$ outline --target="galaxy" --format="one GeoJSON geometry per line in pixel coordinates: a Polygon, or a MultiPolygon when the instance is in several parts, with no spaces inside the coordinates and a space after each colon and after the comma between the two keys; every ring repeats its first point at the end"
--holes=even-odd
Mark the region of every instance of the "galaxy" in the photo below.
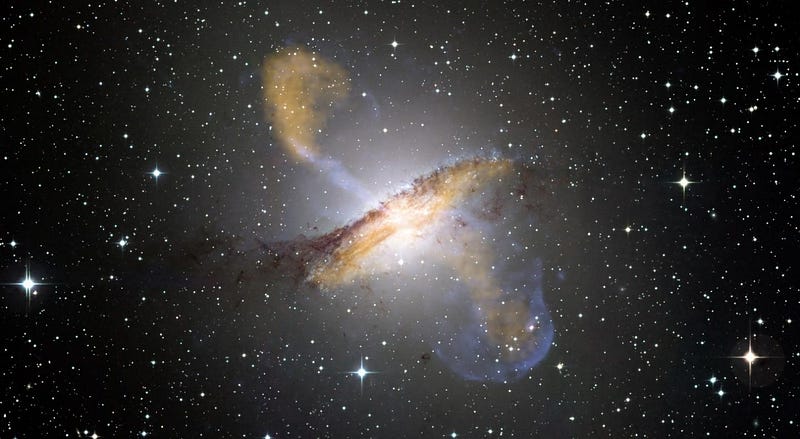
{"type": "Polygon", "coordinates": [[[800,306],[793,261],[797,240],[798,35],[793,14],[775,4],[447,2],[133,2],[123,1],[77,5],[12,2],[4,5],[0,177],[0,313],[3,324],[0,411],[0,438],[162,438],[758,437],[798,437],[797,338],[791,336],[800,306]]]}

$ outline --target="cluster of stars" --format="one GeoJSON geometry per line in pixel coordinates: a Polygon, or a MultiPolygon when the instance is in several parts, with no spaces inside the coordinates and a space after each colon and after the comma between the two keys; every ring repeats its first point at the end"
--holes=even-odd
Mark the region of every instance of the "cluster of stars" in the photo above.
{"type": "MultiPolygon", "coordinates": [[[[85,375],[73,371],[62,375],[45,375],[57,366],[74,364],[73,360],[60,361],[54,354],[46,353],[47,366],[17,376],[15,370],[3,372],[23,385],[31,378],[25,389],[31,390],[7,411],[11,418],[3,420],[7,427],[18,421],[10,416],[31,410],[47,415],[46,428],[66,431],[71,436],[96,439],[120,434],[109,426],[130,424],[127,417],[135,417],[134,425],[139,422],[142,408],[170,405],[169,412],[186,415],[201,412],[209,415],[207,425],[217,425],[233,418],[232,411],[246,404],[258,411],[237,410],[237,424],[220,426],[219,431],[266,420],[271,423],[265,429],[246,434],[271,439],[290,435],[357,436],[359,432],[336,430],[337,428],[362,429],[361,435],[378,435],[372,428],[398,428],[388,435],[405,436],[406,429],[424,425],[429,434],[455,438],[488,432],[469,423],[471,415],[475,423],[493,419],[501,436],[537,437],[542,431],[570,431],[575,437],[587,432],[607,432],[611,436],[629,436],[645,430],[655,436],[679,435],[696,436],[695,424],[714,434],[718,414],[733,416],[746,411],[755,413],[766,426],[761,430],[762,434],[781,436],[780,432],[769,431],[770,415],[763,415],[758,410],[776,408],[780,404],[764,405],[765,393],[754,392],[749,405],[732,400],[744,386],[744,370],[750,375],[753,387],[759,387],[762,373],[772,373],[772,355],[783,355],[782,351],[763,343],[772,339],[738,335],[735,349],[714,353],[725,362],[724,368],[708,370],[708,362],[691,363],[693,358],[708,359],[693,343],[701,337],[701,343],[717,343],[730,337],[725,327],[757,305],[766,309],[764,318],[776,324],[772,336],[784,327],[778,327],[778,319],[790,323],[791,307],[780,308],[795,289],[791,280],[782,280],[782,276],[791,277],[791,260],[780,254],[781,248],[773,249],[769,234],[774,233],[783,245],[794,218],[769,204],[772,197],[791,209],[792,193],[780,178],[792,179],[791,164],[795,158],[792,128],[797,126],[791,115],[797,105],[795,87],[798,74],[792,71],[791,52],[784,61],[770,58],[778,50],[773,41],[786,41],[782,15],[758,16],[758,11],[722,7],[711,17],[688,7],[671,8],[669,4],[655,12],[620,5],[623,15],[612,9],[612,3],[598,14],[591,8],[515,8],[513,21],[506,16],[509,8],[500,8],[502,20],[467,7],[438,7],[429,11],[424,4],[402,4],[396,0],[371,10],[336,8],[322,18],[323,10],[298,4],[298,14],[289,7],[257,14],[266,16],[263,23],[280,30],[255,25],[253,12],[240,7],[226,9],[222,21],[213,15],[214,11],[189,8],[176,16],[200,20],[219,34],[240,32],[241,39],[220,39],[209,46],[211,53],[193,53],[197,48],[192,42],[200,34],[200,25],[161,27],[160,23],[143,23],[136,36],[136,27],[117,28],[115,18],[103,18],[102,11],[95,13],[98,26],[61,19],[69,24],[68,33],[57,28],[38,39],[27,39],[33,45],[31,53],[8,43],[9,65],[25,65],[25,58],[20,55],[32,56],[48,66],[46,79],[30,75],[25,79],[28,84],[8,88],[30,93],[38,97],[54,97],[56,105],[42,105],[43,99],[32,98],[33,104],[16,97],[22,103],[18,116],[9,114],[9,126],[24,126],[26,116],[39,107],[53,124],[50,129],[41,130],[42,139],[33,139],[33,133],[9,133],[10,140],[20,138],[32,146],[9,151],[7,159],[10,164],[18,156],[27,159],[34,146],[65,143],[62,140],[73,134],[73,124],[56,125],[58,121],[72,122],[81,118],[68,113],[62,116],[57,111],[70,110],[58,103],[63,96],[75,96],[72,108],[90,108],[97,113],[97,121],[108,115],[108,110],[116,108],[108,102],[117,96],[107,90],[107,84],[72,90],[69,80],[57,89],[63,96],[51,96],[48,79],[70,77],[73,56],[91,67],[94,54],[68,51],[49,55],[44,49],[59,48],[50,38],[69,38],[75,31],[98,31],[92,38],[103,42],[104,35],[100,32],[110,28],[115,44],[105,44],[102,58],[108,62],[97,63],[97,77],[109,79],[116,72],[129,72],[123,85],[138,84],[135,94],[124,93],[121,96],[132,95],[131,101],[121,102],[122,108],[146,108],[145,116],[178,114],[169,123],[158,124],[158,132],[148,132],[144,139],[136,139],[138,131],[147,129],[153,118],[122,117],[126,133],[116,132],[120,124],[97,125],[114,131],[97,133],[97,139],[113,138],[135,152],[126,152],[122,159],[112,155],[118,148],[98,148],[99,161],[107,150],[108,164],[141,160],[133,171],[137,183],[112,186],[114,191],[142,185],[159,192],[174,182],[181,194],[164,190],[156,207],[163,212],[152,212],[153,204],[138,194],[114,193],[107,198],[103,178],[114,172],[103,172],[87,161],[87,168],[78,168],[70,161],[74,174],[66,175],[62,188],[54,185],[60,181],[54,173],[52,198],[72,220],[76,230],[67,229],[69,221],[26,221],[24,216],[36,212],[31,204],[8,210],[6,220],[22,240],[22,245],[6,236],[0,247],[7,248],[9,273],[0,285],[7,286],[9,297],[20,303],[23,293],[30,307],[31,295],[39,299],[50,295],[51,278],[65,279],[66,274],[55,274],[64,271],[76,286],[74,291],[63,292],[57,304],[75,300],[68,307],[41,304],[47,313],[35,313],[29,325],[20,325],[25,336],[36,322],[36,330],[52,328],[54,331],[34,333],[34,336],[23,338],[38,345],[15,343],[19,336],[11,332],[7,338],[23,349],[19,353],[10,351],[20,362],[39,358],[50,346],[45,345],[51,332],[66,331],[54,337],[62,345],[52,350],[84,356],[88,360],[101,360],[97,371],[85,375]],[[524,225],[529,231],[509,239],[514,247],[518,242],[547,248],[551,237],[560,248],[549,247],[558,258],[558,277],[548,275],[545,290],[550,286],[550,279],[558,283],[558,299],[566,311],[555,318],[564,325],[555,354],[578,353],[553,360],[553,353],[540,368],[518,383],[507,385],[509,395],[498,384],[494,391],[480,392],[481,387],[468,382],[463,393],[457,375],[440,372],[437,362],[416,361],[402,375],[391,370],[412,363],[409,349],[416,355],[417,341],[444,339],[449,328],[444,319],[461,317],[454,306],[442,320],[437,313],[440,310],[422,301],[451,280],[442,275],[432,254],[423,275],[442,276],[424,283],[412,277],[425,262],[412,253],[394,254],[387,264],[390,270],[408,275],[413,282],[398,276],[376,284],[375,292],[370,289],[368,298],[359,297],[355,305],[343,301],[328,309],[316,305],[328,299],[298,302],[287,291],[271,291],[285,283],[275,283],[261,271],[247,271],[253,289],[259,300],[247,296],[247,306],[238,307],[239,294],[249,293],[249,285],[237,286],[244,276],[236,277],[236,287],[229,288],[231,275],[206,275],[234,271],[233,262],[244,264],[252,262],[248,257],[218,257],[220,250],[227,255],[223,233],[227,234],[232,224],[248,229],[248,221],[256,217],[263,236],[293,236],[294,224],[301,228],[306,215],[319,213],[315,201],[337,214],[320,213],[321,226],[347,215],[346,192],[305,198],[310,202],[295,217],[291,212],[291,204],[301,204],[303,192],[309,186],[302,180],[318,170],[295,172],[285,158],[250,159],[249,143],[265,144],[278,138],[270,124],[268,136],[263,121],[255,119],[263,112],[252,110],[255,99],[244,97],[258,75],[255,58],[266,45],[263,42],[304,39],[307,35],[315,47],[332,49],[362,69],[352,79],[334,81],[335,84],[348,84],[349,88],[371,87],[359,92],[364,101],[352,106],[341,106],[352,111],[339,120],[341,134],[328,135],[323,130],[310,130],[322,146],[341,147],[342,156],[349,156],[350,136],[360,142],[353,150],[374,149],[350,163],[353,170],[367,168],[365,173],[374,182],[385,168],[393,168],[390,156],[384,163],[385,144],[392,147],[391,152],[406,145],[424,145],[414,151],[400,151],[411,159],[384,173],[393,177],[441,152],[450,156],[450,151],[459,148],[467,154],[471,145],[507,143],[511,153],[525,155],[539,142],[544,151],[552,144],[552,152],[542,152],[541,157],[552,157],[552,160],[540,159],[536,150],[536,163],[553,163],[554,173],[560,163],[581,163],[577,176],[597,174],[619,177],[622,183],[650,185],[654,179],[660,187],[652,191],[614,192],[604,198],[607,189],[600,187],[601,196],[594,192],[598,188],[586,183],[585,188],[570,189],[572,194],[557,201],[556,209],[564,212],[564,220],[524,225]],[[207,229],[213,244],[222,241],[198,269],[157,249],[149,254],[149,243],[160,239],[162,230],[170,235],[170,253],[181,255],[180,236],[194,236],[185,232],[195,228],[205,234],[207,229]],[[197,173],[197,184],[184,186],[181,169],[187,164],[174,159],[173,149],[190,150],[198,159],[190,168],[207,167],[216,170],[221,161],[238,175],[227,185],[215,183],[228,177],[225,173],[197,173]],[[602,388],[595,399],[577,402],[578,409],[585,408],[588,414],[603,412],[611,401],[642,401],[632,405],[628,416],[581,419],[581,414],[569,413],[575,405],[571,393],[602,388]],[[75,419],[81,420],[80,407],[91,407],[96,397],[118,398],[107,393],[119,388],[122,396],[139,402],[118,411],[99,410],[112,420],[86,416],[80,428],[68,427],[75,419]],[[355,321],[373,298],[385,292],[392,301],[379,302],[393,313],[389,319],[379,320],[380,314],[375,311],[375,332],[372,325],[359,332],[353,328],[360,322],[340,324],[341,316],[355,321]],[[667,203],[654,203],[647,197],[664,197],[677,206],[680,188],[685,206],[687,190],[691,199],[702,193],[707,196],[694,204],[703,206],[704,216],[680,217],[660,208],[667,203]],[[220,209],[217,201],[232,189],[247,195],[256,180],[269,196],[231,211],[220,209]],[[750,183],[766,181],[759,174],[762,156],[770,168],[776,186],[774,194],[749,205],[750,183]],[[103,290],[107,282],[93,283],[97,273],[115,272],[122,279],[110,291],[136,306],[111,310],[103,290]],[[710,403],[678,399],[680,406],[670,407],[664,417],[655,412],[666,407],[661,397],[679,393],[690,381],[710,403]],[[432,313],[431,326],[421,324],[419,337],[412,331],[410,343],[403,339],[408,328],[400,316],[396,330],[394,318],[408,313],[413,320],[418,315],[414,311],[424,309],[426,318],[432,313]],[[151,280],[147,274],[162,270],[170,275],[159,300],[139,299],[140,292],[148,294],[151,280]],[[593,283],[584,295],[583,280],[602,280],[602,288],[617,288],[622,293],[608,300],[590,299],[593,283]],[[349,21],[357,19],[358,34],[364,41],[355,41],[355,48],[324,33],[328,29],[348,30],[355,25],[349,21]],[[674,159],[681,144],[692,150],[704,151],[693,160],[688,158],[682,171],[674,162],[669,170],[658,169],[661,163],[674,159]],[[327,374],[331,367],[327,363],[337,364],[343,352],[352,352],[353,340],[365,340],[355,353],[376,355],[385,364],[377,367],[375,359],[362,355],[355,365],[355,354],[345,357],[344,363],[335,367],[338,373],[327,374]],[[597,137],[591,142],[598,150],[594,160],[583,160],[587,152],[580,144],[566,148],[566,142],[586,138],[585,133],[597,137]],[[340,397],[348,409],[339,423],[335,416],[302,416],[320,413],[340,397]],[[141,146],[163,134],[165,139],[187,131],[189,137],[179,145],[141,146]],[[191,347],[191,354],[178,353],[171,359],[170,346],[156,335],[164,325],[163,333],[174,337],[175,345],[191,347]],[[543,127],[568,123],[573,132],[552,137],[538,127],[536,116],[541,116],[543,127]],[[416,99],[421,92],[415,88],[450,96],[452,89],[453,99],[421,99],[408,111],[401,104],[416,99]],[[223,364],[219,352],[237,357],[233,348],[249,349],[240,355],[256,373],[246,372],[226,356],[223,364]],[[269,385],[269,392],[226,392],[224,397],[211,397],[232,385],[251,387],[269,385]],[[587,239],[568,241],[565,237],[583,236],[585,230],[592,240],[607,227],[615,233],[611,240],[599,235],[599,245],[586,246],[587,239]],[[172,73],[173,61],[198,54],[202,63],[172,73]],[[558,225],[566,221],[566,214],[579,207],[586,218],[596,218],[594,225],[571,220],[569,225],[558,225]],[[170,398],[173,384],[180,393],[185,388],[209,407],[196,405],[199,402],[187,397],[188,403],[170,398]],[[88,387],[81,384],[106,371],[99,381],[103,386],[85,395],[70,390],[88,387]],[[170,215],[182,208],[178,195],[200,201],[185,210],[206,215],[170,215]],[[753,142],[745,137],[752,131],[772,141],[751,154],[753,142]],[[218,89],[207,86],[232,82],[236,93],[222,93],[219,99],[209,99],[218,89]],[[253,47],[244,56],[230,53],[242,47],[225,47],[230,42],[250,41],[253,47]],[[302,391],[294,392],[295,374],[311,370],[308,361],[313,364],[314,374],[302,380],[302,391]],[[313,346],[299,346],[308,334],[322,336],[329,328],[336,338],[311,340],[313,346]],[[369,133],[365,134],[358,128],[344,126],[366,114],[369,133]],[[58,265],[57,255],[74,255],[77,257],[56,270],[38,261],[58,265]],[[526,413],[553,414],[546,422],[525,422],[526,413]],[[239,26],[230,29],[220,27],[229,22],[235,25],[247,19],[256,30],[254,35],[239,26]],[[403,299],[408,296],[410,305],[396,299],[400,295],[383,286],[402,282],[403,299]],[[413,113],[421,109],[429,127],[417,130],[413,113]],[[470,118],[486,110],[488,123],[469,127],[470,118]],[[594,50],[592,42],[610,31],[621,30],[594,50]],[[363,412],[351,409],[351,404],[371,410],[369,423],[360,424],[363,412]],[[393,346],[382,350],[371,344],[384,335],[393,346]],[[621,141],[638,147],[633,153],[618,154],[621,141]],[[595,373],[598,362],[612,361],[606,375],[595,373]],[[764,290],[779,299],[746,300],[764,290]],[[614,365],[615,354],[636,350],[627,360],[614,365]],[[229,108],[230,117],[208,117],[220,107],[229,108]],[[667,122],[636,116],[637,110],[647,117],[649,109],[658,112],[656,119],[666,119],[667,122]],[[364,398],[364,381],[369,380],[368,393],[375,393],[380,403],[375,404],[375,398],[364,398]],[[289,375],[292,379],[282,378],[283,367],[289,363],[296,367],[289,375]],[[454,146],[442,140],[458,127],[454,146]],[[70,251],[52,245],[53,236],[70,238],[59,244],[70,251]],[[642,377],[636,386],[626,386],[625,377],[642,377]],[[147,264],[131,264],[133,257],[142,255],[148,258],[147,264]],[[141,59],[156,60],[152,68],[140,68],[141,59]],[[711,421],[705,426],[705,405],[713,409],[711,421]],[[557,18],[567,17],[562,24],[548,15],[550,9],[557,9],[557,18]],[[683,367],[671,368],[674,358],[686,358],[683,367]],[[127,379],[120,385],[112,381],[122,370],[127,379]],[[595,212],[582,203],[588,197],[598,206],[595,212]],[[728,130],[743,135],[721,138],[715,136],[728,130]],[[679,252],[681,243],[698,247],[692,251],[679,252]],[[695,31],[705,38],[702,48],[697,48],[695,31]],[[89,188],[73,176],[91,177],[89,188]],[[100,325],[90,323],[96,312],[103,317],[100,325]],[[236,141],[235,151],[216,154],[236,141]],[[251,336],[236,338],[231,344],[228,334],[239,337],[241,332],[249,332],[251,336]],[[272,170],[256,169],[261,163],[274,164],[272,170]],[[115,364],[114,358],[131,359],[131,364],[115,364]],[[76,254],[80,247],[96,246],[85,254],[76,254]],[[608,112],[601,117],[591,113],[594,107],[608,112]],[[416,417],[417,413],[443,414],[440,417],[416,417]],[[97,207],[72,201],[97,200],[97,207]],[[755,267],[761,271],[735,272],[744,267],[755,267]],[[361,388],[361,401],[355,391],[356,376],[361,388]],[[264,328],[285,334],[265,336],[264,328]],[[745,179],[748,189],[733,192],[745,179]],[[251,344],[267,355],[250,353],[251,344]],[[245,218],[231,218],[232,213],[246,212],[245,218]],[[340,392],[340,386],[349,381],[349,392],[340,392]],[[114,208],[118,206],[131,209],[120,215],[114,208]],[[56,312],[71,312],[63,322],[56,312]],[[757,244],[747,242],[751,236],[758,233],[757,244]],[[321,329],[304,323],[322,321],[321,329]],[[393,404],[408,404],[396,413],[393,404]],[[498,136],[492,129],[505,122],[498,136]],[[102,254],[112,253],[116,256],[102,261],[102,254]],[[612,329],[616,337],[600,338],[612,329]],[[384,57],[405,62],[384,63],[384,57]],[[118,330],[124,325],[125,333],[117,340],[118,330]],[[658,386],[666,385],[673,388],[663,393],[658,386]],[[309,401],[302,401],[297,395],[313,396],[309,401]],[[119,29],[131,34],[116,38],[119,29]],[[631,335],[635,340],[632,348],[626,342],[631,335]],[[315,364],[321,357],[326,362],[323,374],[323,365],[315,364]],[[46,412],[60,405],[61,413],[46,412]],[[526,9],[536,14],[536,17],[525,17],[526,9]],[[578,421],[560,428],[559,422],[578,421]],[[359,58],[362,54],[370,54],[368,62],[359,58]],[[29,243],[30,235],[43,243],[29,243]],[[95,246],[99,229],[104,235],[95,246]],[[249,213],[260,207],[263,215],[249,213]],[[181,99],[184,95],[194,95],[197,99],[181,99]],[[213,313],[226,311],[225,319],[213,313]],[[720,32],[708,32],[713,24],[720,32]],[[737,372],[736,380],[730,375],[732,368],[737,372]],[[593,305],[597,319],[588,311],[593,305]],[[346,340],[337,336],[347,330],[346,340]],[[540,391],[525,393],[538,385],[540,391]],[[190,129],[205,123],[203,130],[190,129]],[[551,25],[559,31],[545,32],[551,25]],[[682,56],[659,56],[665,52],[682,56]],[[231,289],[237,295],[223,296],[231,289]],[[99,310],[90,301],[99,300],[99,310]],[[385,35],[369,42],[370,36],[385,35]],[[374,170],[366,165],[379,162],[374,170]],[[82,381],[68,382],[69,376],[82,381]],[[256,414],[255,420],[248,421],[249,415],[256,414]],[[79,211],[66,211],[72,205],[79,211]],[[665,330],[663,322],[673,323],[665,330]],[[708,46],[708,57],[701,55],[708,46]],[[156,399],[165,394],[167,399],[162,401],[156,399]],[[450,60],[440,60],[439,56],[448,56],[450,60]],[[704,23],[705,18],[711,18],[713,23],[704,23]],[[99,204],[108,198],[110,205],[99,204]],[[752,256],[754,262],[741,260],[752,256]],[[21,218],[17,226],[14,214],[21,218]],[[221,270],[214,264],[226,264],[221,270]],[[396,28],[398,34],[386,33],[396,28]],[[260,300],[262,293],[270,300],[260,300]],[[732,150],[747,149],[740,154],[732,150]],[[37,406],[39,400],[50,399],[37,406]],[[556,383],[548,382],[553,375],[556,383]],[[441,108],[453,110],[447,114],[441,108]],[[682,259],[674,258],[678,251],[682,259]]],[[[38,189],[24,178],[41,179],[41,172],[13,174],[6,184],[20,182],[21,201],[38,199],[47,194],[48,185],[40,185],[38,189]]],[[[533,259],[538,253],[503,253],[497,259],[521,255],[510,267],[523,266],[522,258],[533,259]]],[[[319,157],[308,151],[304,159],[295,157],[295,162],[310,161],[310,155],[321,163],[334,156],[323,148],[319,157]]],[[[142,425],[128,433],[137,437],[158,436],[155,425],[149,435],[142,425]]],[[[772,393],[793,412],[791,398],[781,400],[784,383],[772,393]]],[[[715,434],[735,432],[736,424],[725,422],[715,434]]],[[[552,206],[547,201],[522,201],[543,210],[552,206]]],[[[557,266],[548,259],[551,250],[543,251],[541,261],[546,268],[557,266]]],[[[399,224],[420,216],[421,209],[403,215],[399,224]]],[[[321,174],[328,176],[344,168],[326,168],[321,174]]],[[[781,426],[797,421],[775,416],[781,426]]],[[[515,346],[505,345],[508,351],[526,353],[515,346]]],[[[390,278],[382,271],[376,271],[375,278],[390,278]]],[[[497,264],[499,274],[507,274],[501,262],[497,264]]],[[[495,238],[481,231],[479,238],[495,238]]],[[[538,288],[538,278],[528,282],[538,288]]],[[[159,428],[175,432],[166,424],[159,428]]],[[[58,164],[41,169],[58,169],[58,164]]],[[[517,224],[509,222],[517,234],[517,224]]],[[[82,48],[68,41],[69,47],[82,48]]],[[[20,199],[8,206],[19,205],[20,199]]]]}
{"type": "MultiPolygon", "coordinates": [[[[713,388],[719,380],[715,377],[717,376],[713,376],[708,380],[712,387],[713,388]]],[[[721,387],[715,392],[720,398],[725,395],[725,393],[721,387]]]]}

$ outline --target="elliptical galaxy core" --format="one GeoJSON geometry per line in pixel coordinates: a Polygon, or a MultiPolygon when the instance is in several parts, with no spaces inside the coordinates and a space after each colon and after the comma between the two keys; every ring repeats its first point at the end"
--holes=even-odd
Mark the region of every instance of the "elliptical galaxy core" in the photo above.
{"type": "MultiPolygon", "coordinates": [[[[413,251],[425,255],[428,265],[437,267],[441,274],[413,285],[434,294],[441,292],[442,303],[462,311],[439,328],[446,341],[432,348],[449,367],[465,379],[487,381],[504,381],[522,378],[546,356],[553,339],[553,323],[543,299],[541,259],[526,246],[514,241],[505,230],[516,216],[527,215],[525,196],[519,189],[524,182],[525,166],[507,158],[482,156],[462,159],[415,179],[411,187],[401,191],[346,225],[311,239],[300,238],[276,251],[276,260],[287,257],[300,262],[303,281],[318,288],[320,294],[349,287],[358,282],[370,282],[390,265],[391,255],[413,251]]],[[[334,107],[346,97],[350,88],[347,72],[337,64],[303,48],[295,47],[281,50],[265,60],[263,68],[265,114],[279,143],[292,159],[325,175],[330,183],[353,194],[355,203],[368,198],[364,185],[350,173],[344,163],[325,156],[316,141],[334,107]]]]}

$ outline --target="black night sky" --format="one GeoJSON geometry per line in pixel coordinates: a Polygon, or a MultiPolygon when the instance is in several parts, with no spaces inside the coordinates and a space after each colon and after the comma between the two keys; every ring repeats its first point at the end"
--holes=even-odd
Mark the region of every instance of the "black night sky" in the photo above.
{"type": "Polygon", "coordinates": [[[414,2],[204,2],[123,0],[92,2],[6,2],[0,29],[0,293],[0,438],[129,438],[492,437],[800,437],[798,355],[800,289],[795,264],[798,238],[799,18],[787,2],[573,2],[414,2]]]}

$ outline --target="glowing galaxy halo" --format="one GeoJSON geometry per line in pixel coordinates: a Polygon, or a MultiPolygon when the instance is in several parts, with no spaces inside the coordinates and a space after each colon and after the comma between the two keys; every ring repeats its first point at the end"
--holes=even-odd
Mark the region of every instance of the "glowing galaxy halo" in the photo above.
{"type": "MultiPolygon", "coordinates": [[[[410,187],[395,194],[347,225],[310,239],[300,239],[271,249],[277,267],[285,258],[299,261],[297,269],[304,282],[326,291],[352,286],[356,282],[367,282],[389,262],[382,255],[391,255],[415,245],[428,250],[432,258],[448,275],[448,283],[432,282],[424,287],[439,292],[461,316],[442,325],[444,342],[435,350],[456,373],[470,380],[501,381],[519,379],[544,358],[551,345],[554,331],[551,317],[544,303],[541,284],[542,269],[540,260],[519,255],[511,262],[497,257],[496,245],[518,253],[523,246],[512,239],[504,237],[501,228],[508,226],[509,211],[524,201],[525,194],[513,191],[522,172],[518,163],[510,159],[494,157],[474,157],[460,160],[417,178],[410,187]]],[[[349,92],[349,77],[344,69],[306,49],[294,47],[282,50],[266,59],[263,69],[265,114],[279,142],[291,158],[300,163],[325,172],[331,182],[362,199],[374,198],[341,162],[323,156],[316,140],[331,111],[349,92]]]]}

